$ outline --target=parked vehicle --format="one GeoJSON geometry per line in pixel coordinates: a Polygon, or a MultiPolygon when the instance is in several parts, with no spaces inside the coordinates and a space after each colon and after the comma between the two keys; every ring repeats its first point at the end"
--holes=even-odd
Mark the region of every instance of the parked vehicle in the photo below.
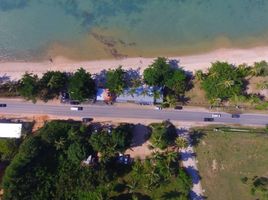
{"type": "Polygon", "coordinates": [[[217,113],[213,113],[212,116],[214,118],[220,118],[221,116],[221,114],[217,113]]]}
{"type": "Polygon", "coordinates": [[[214,118],[204,118],[204,121],[209,122],[215,121],[214,120],[214,118]]]}
{"type": "Polygon", "coordinates": [[[175,106],[174,109],[177,110],[182,110],[184,108],[181,106],[175,106]]]}
{"type": "Polygon", "coordinates": [[[83,109],[83,107],[71,107],[70,110],[75,111],[82,111],[83,109]]]}
{"type": "Polygon", "coordinates": [[[158,106],[155,106],[155,109],[158,110],[162,110],[162,107],[158,106]]]}
{"type": "Polygon", "coordinates": [[[240,118],[240,115],[238,114],[232,114],[232,116],[230,117],[235,118],[240,118]]]}
{"type": "Polygon", "coordinates": [[[87,123],[93,121],[93,118],[84,117],[83,119],[82,117],[82,122],[85,123],[87,123]]]}
{"type": "Polygon", "coordinates": [[[74,105],[79,105],[81,103],[78,101],[73,100],[69,102],[71,103],[69,104],[74,105]]]}
{"type": "Polygon", "coordinates": [[[0,107],[7,107],[7,105],[2,103],[1,105],[0,103],[0,107]]]}

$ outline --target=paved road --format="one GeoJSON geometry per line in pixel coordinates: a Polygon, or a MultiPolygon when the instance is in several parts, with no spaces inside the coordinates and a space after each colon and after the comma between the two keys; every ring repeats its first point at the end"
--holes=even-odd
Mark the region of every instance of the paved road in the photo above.
{"type": "MultiPolygon", "coordinates": [[[[7,103],[7,107],[3,108],[0,108],[0,114],[47,114],[59,116],[76,117],[97,117],[120,118],[131,118],[146,119],[167,120],[167,119],[180,121],[203,122],[204,117],[211,117],[211,113],[207,112],[199,112],[179,110],[160,110],[150,109],[142,107],[135,107],[135,108],[115,106],[101,105],[83,105],[83,111],[70,111],[70,105],[60,105],[38,104],[33,104],[29,102],[1,101],[0,103],[7,103]]],[[[240,118],[236,119],[231,117],[231,115],[223,112],[221,118],[215,118],[214,122],[227,123],[246,125],[264,125],[268,124],[268,115],[258,114],[242,114],[240,118]]]]}

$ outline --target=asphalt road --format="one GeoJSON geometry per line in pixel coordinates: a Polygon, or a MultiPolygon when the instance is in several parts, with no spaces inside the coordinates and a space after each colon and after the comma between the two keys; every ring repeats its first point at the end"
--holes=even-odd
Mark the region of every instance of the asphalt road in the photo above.
{"type": "MultiPolygon", "coordinates": [[[[83,105],[83,111],[70,111],[70,105],[58,105],[38,104],[34,104],[27,102],[22,102],[6,101],[1,103],[6,103],[8,107],[0,107],[0,114],[44,114],[60,116],[70,117],[89,117],[93,118],[96,117],[119,118],[132,118],[145,119],[168,120],[184,121],[199,122],[203,122],[204,117],[211,117],[211,112],[199,112],[180,110],[156,110],[152,108],[146,108],[146,109],[142,106],[133,108],[127,107],[114,106],[104,105],[83,105]]],[[[239,118],[231,118],[231,115],[226,113],[221,113],[221,118],[213,118],[215,119],[213,123],[227,123],[231,124],[252,125],[264,125],[268,124],[268,115],[258,114],[241,114],[239,118]]]]}

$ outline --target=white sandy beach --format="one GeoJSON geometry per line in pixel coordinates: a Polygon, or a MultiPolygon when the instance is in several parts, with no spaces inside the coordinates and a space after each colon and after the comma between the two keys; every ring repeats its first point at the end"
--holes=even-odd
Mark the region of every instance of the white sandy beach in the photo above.
{"type": "MultiPolygon", "coordinates": [[[[0,63],[0,76],[7,76],[11,79],[18,79],[26,72],[31,72],[40,75],[45,72],[49,70],[56,70],[72,72],[81,67],[85,68],[88,71],[93,74],[105,69],[114,68],[120,65],[126,69],[131,68],[135,69],[140,68],[142,72],[148,65],[150,65],[155,58],[145,58],[141,57],[112,60],[83,61],[74,61],[66,59],[62,57],[53,58],[53,62],[48,61],[40,62],[4,62],[0,63]]],[[[169,57],[169,59],[174,59],[179,61],[179,66],[183,67],[185,70],[194,71],[200,69],[204,70],[208,68],[212,62],[218,61],[227,61],[234,64],[240,64],[244,63],[251,64],[257,61],[268,60],[268,47],[254,47],[256,48],[244,49],[220,49],[207,53],[202,54],[177,57],[169,57]]]]}

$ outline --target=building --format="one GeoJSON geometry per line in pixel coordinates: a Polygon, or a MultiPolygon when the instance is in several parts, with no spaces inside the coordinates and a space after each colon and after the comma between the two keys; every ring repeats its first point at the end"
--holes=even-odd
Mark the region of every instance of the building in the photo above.
{"type": "Polygon", "coordinates": [[[20,123],[0,123],[0,138],[19,138],[21,137],[22,129],[22,124],[20,123]]]}
{"type": "MultiPolygon", "coordinates": [[[[163,97],[162,90],[158,88],[157,89],[153,87],[139,86],[141,87],[125,89],[122,94],[116,97],[111,99],[115,101],[116,102],[123,103],[130,102],[128,103],[133,103],[142,104],[151,105],[155,103],[162,103],[163,101],[163,97]],[[159,97],[160,98],[155,98],[154,92],[157,92],[159,97]]],[[[107,101],[107,91],[106,89],[98,89],[97,96],[97,101],[107,101]]]]}

